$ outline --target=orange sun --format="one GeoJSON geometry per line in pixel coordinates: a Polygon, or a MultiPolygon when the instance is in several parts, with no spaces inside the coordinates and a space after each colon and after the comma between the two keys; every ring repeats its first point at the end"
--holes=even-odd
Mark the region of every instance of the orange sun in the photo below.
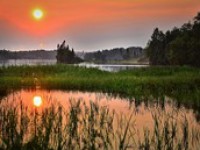
{"type": "Polygon", "coordinates": [[[34,9],[32,13],[33,17],[37,20],[39,20],[43,18],[44,14],[44,12],[40,9],[34,9]]]}
{"type": "Polygon", "coordinates": [[[34,96],[33,101],[34,106],[39,107],[42,105],[42,98],[39,96],[34,96]]]}

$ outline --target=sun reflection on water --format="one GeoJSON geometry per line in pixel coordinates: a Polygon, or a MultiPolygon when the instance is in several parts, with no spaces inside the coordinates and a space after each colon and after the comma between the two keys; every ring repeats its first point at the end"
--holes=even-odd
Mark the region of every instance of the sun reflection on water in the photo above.
{"type": "MultiPolygon", "coordinates": [[[[136,104],[133,97],[133,102],[129,103],[128,99],[111,96],[107,94],[75,91],[58,91],[54,90],[50,91],[36,89],[38,90],[24,90],[8,95],[5,100],[0,101],[0,123],[3,122],[4,124],[0,126],[0,135],[4,135],[2,131],[7,131],[6,128],[10,129],[12,126],[6,123],[9,119],[13,122],[13,116],[15,116],[19,119],[15,119],[16,130],[20,130],[16,134],[20,133],[21,120],[25,120],[24,131],[24,137],[26,137],[28,141],[32,141],[32,135],[36,135],[35,138],[47,136],[45,131],[51,131],[50,136],[51,136],[49,145],[54,146],[58,146],[53,142],[56,141],[58,136],[65,140],[67,135],[71,136],[68,131],[71,131],[71,124],[77,123],[77,128],[73,130],[77,132],[77,137],[81,139],[83,134],[87,135],[88,128],[93,129],[99,133],[106,134],[101,136],[103,137],[109,135],[111,136],[119,134],[120,135],[124,134],[124,130],[128,125],[127,136],[133,137],[133,142],[129,142],[133,149],[138,149],[136,148],[149,137],[149,141],[154,141],[157,133],[161,136],[165,137],[165,130],[167,130],[167,138],[171,137],[171,133],[175,134],[175,138],[167,140],[176,143],[177,143],[185,138],[184,135],[185,130],[187,130],[188,138],[187,140],[192,149],[199,148],[200,123],[195,119],[195,115],[192,109],[183,108],[179,109],[171,102],[169,97],[166,97],[166,102],[164,107],[157,103],[148,101],[148,103],[141,102],[136,104]],[[7,114],[11,114],[9,118],[7,114]],[[155,133],[155,129],[159,129],[155,133]],[[156,126],[154,123],[158,122],[156,126]],[[22,114],[22,119],[20,118],[22,114]]],[[[157,146],[154,142],[150,142],[152,147],[157,146]]],[[[119,139],[114,139],[112,145],[119,139]]],[[[165,139],[163,137],[162,142],[164,143],[165,139]]],[[[7,133],[11,133],[9,129],[7,133]]],[[[75,143],[81,145],[83,143],[75,143]]]]}
{"type": "Polygon", "coordinates": [[[39,107],[42,105],[42,100],[41,96],[34,96],[33,101],[34,106],[39,107]]]}

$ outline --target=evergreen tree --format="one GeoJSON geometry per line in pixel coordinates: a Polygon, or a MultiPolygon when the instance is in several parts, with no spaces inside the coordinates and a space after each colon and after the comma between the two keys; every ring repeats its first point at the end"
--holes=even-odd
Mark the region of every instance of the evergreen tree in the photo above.
{"type": "Polygon", "coordinates": [[[150,64],[155,65],[187,65],[196,66],[200,67],[200,60],[199,62],[200,56],[200,14],[199,12],[195,18],[194,16],[194,19],[192,23],[190,22],[183,24],[181,28],[175,28],[172,30],[167,31],[165,34],[157,28],[154,31],[151,37],[151,40],[148,42],[146,50],[147,50],[147,55],[149,56],[150,64]]]}
{"type": "Polygon", "coordinates": [[[63,41],[63,42],[60,46],[58,43],[57,48],[57,54],[56,59],[57,57],[57,63],[65,63],[70,64],[82,62],[83,61],[79,58],[75,56],[75,53],[73,47],[71,51],[68,44],[66,47],[65,45],[65,41],[63,41]]]}
{"type": "Polygon", "coordinates": [[[153,33],[151,37],[151,39],[148,44],[147,52],[149,57],[150,63],[150,64],[155,65],[163,65],[167,64],[167,59],[165,49],[165,34],[157,28],[156,28],[153,33]]]}

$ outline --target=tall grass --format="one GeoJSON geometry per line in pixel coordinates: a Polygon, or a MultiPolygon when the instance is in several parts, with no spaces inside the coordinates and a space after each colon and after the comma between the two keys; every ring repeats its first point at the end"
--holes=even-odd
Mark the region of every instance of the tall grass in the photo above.
{"type": "Polygon", "coordinates": [[[16,67],[18,66],[2,67],[0,69],[0,90],[25,88],[29,87],[34,88],[36,85],[36,80],[38,85],[42,88],[49,89],[60,89],[90,91],[99,91],[103,92],[119,94],[123,96],[148,96],[152,95],[156,97],[163,95],[167,95],[182,99],[183,98],[187,99],[191,97],[191,95],[196,95],[200,98],[200,69],[187,67],[157,67],[141,68],[137,68],[133,70],[123,71],[116,73],[111,73],[90,68],[90,69],[82,67],[67,65],[52,65],[48,66],[24,66],[16,67]]]}
{"type": "Polygon", "coordinates": [[[152,112],[152,115],[154,123],[154,129],[145,128],[143,133],[144,137],[140,138],[136,131],[135,120],[132,112],[127,116],[111,110],[105,106],[101,106],[96,102],[90,101],[89,105],[83,101],[74,99],[70,99],[70,105],[67,109],[60,104],[49,100],[48,106],[43,108],[34,108],[26,106],[23,104],[22,100],[15,99],[11,102],[2,101],[0,105],[0,148],[10,150],[18,149],[19,150],[46,150],[87,149],[91,150],[100,149],[107,149],[124,150],[129,149],[156,150],[194,149],[198,149],[200,145],[199,138],[200,140],[200,131],[199,127],[191,126],[188,121],[187,116],[183,116],[183,119],[180,120],[174,116],[176,114],[171,114],[164,111],[152,112]]]}

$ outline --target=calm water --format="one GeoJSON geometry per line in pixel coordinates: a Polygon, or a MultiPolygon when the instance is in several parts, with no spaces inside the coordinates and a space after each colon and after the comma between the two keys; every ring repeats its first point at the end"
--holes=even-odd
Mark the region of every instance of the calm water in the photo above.
{"type": "Polygon", "coordinates": [[[15,92],[13,92],[5,97],[4,96],[1,100],[1,104],[5,103],[18,104],[22,99],[22,102],[26,105],[30,107],[34,107],[33,102],[34,97],[37,96],[41,97],[42,101],[42,103],[41,107],[48,107],[48,102],[62,104],[67,110],[69,106],[69,100],[73,100],[75,101],[80,100],[85,103],[89,104],[90,101],[92,101],[99,104],[100,106],[104,106],[110,108],[108,109],[114,110],[118,113],[129,114],[133,112],[137,123],[139,123],[139,127],[143,128],[143,126],[148,126],[153,123],[152,120],[152,112],[160,111],[160,113],[168,112],[171,113],[176,113],[173,115],[179,115],[176,117],[179,117],[183,115],[186,115],[194,124],[198,124],[195,117],[196,117],[192,109],[188,109],[183,106],[179,108],[173,103],[171,99],[166,97],[165,104],[161,104],[153,102],[150,101],[146,103],[142,102],[138,104],[135,103],[135,98],[131,99],[131,103],[129,99],[123,98],[116,96],[111,96],[110,94],[100,93],[89,92],[71,91],[50,90],[52,91],[37,89],[39,90],[23,90],[15,92]]]}
{"type": "MultiPolygon", "coordinates": [[[[196,120],[195,115],[192,109],[187,109],[184,107],[177,108],[170,99],[166,97],[166,101],[164,105],[160,105],[156,103],[151,102],[147,103],[141,102],[139,105],[135,103],[133,98],[131,104],[128,99],[124,98],[116,97],[107,94],[99,93],[84,92],[74,91],[64,91],[54,90],[50,91],[37,89],[39,90],[23,90],[12,93],[5,97],[1,99],[0,106],[1,110],[8,110],[14,108],[17,110],[20,108],[20,104],[23,104],[23,108],[26,108],[27,113],[30,113],[30,117],[34,112],[37,108],[38,117],[43,110],[52,109],[50,106],[53,105],[54,107],[60,104],[67,114],[69,114],[70,106],[75,102],[73,109],[77,110],[76,102],[81,102],[80,108],[85,111],[83,103],[90,109],[90,102],[97,104],[101,109],[106,108],[110,111],[107,113],[111,114],[115,112],[116,119],[115,119],[113,124],[115,132],[119,132],[120,125],[126,126],[126,123],[120,124],[120,123],[128,120],[129,116],[133,115],[132,116],[132,120],[130,122],[130,130],[128,130],[128,134],[133,134],[132,132],[134,131],[134,138],[137,142],[144,138],[145,130],[148,129],[150,137],[153,136],[155,128],[155,117],[160,125],[159,129],[161,130],[162,126],[167,122],[169,122],[169,126],[176,124],[177,131],[177,138],[183,134],[181,129],[185,123],[186,119],[189,131],[189,142],[194,142],[192,147],[195,149],[198,146],[200,146],[199,140],[200,136],[200,123],[196,120]],[[40,106],[36,107],[34,104],[34,97],[40,97],[42,101],[40,106]],[[193,134],[195,134],[196,139],[194,140],[193,134]],[[119,122],[119,121],[120,115],[122,120],[119,122]]],[[[92,117],[100,117],[96,115],[92,117]]],[[[0,125],[1,123],[1,117],[0,119],[0,125]]]]}
{"type": "MultiPolygon", "coordinates": [[[[56,60],[40,59],[10,59],[8,60],[0,60],[0,66],[15,66],[28,65],[32,66],[33,65],[51,65],[56,64],[56,60]]],[[[123,70],[127,70],[136,68],[141,67],[148,67],[148,65],[117,65],[101,64],[96,64],[86,63],[82,63],[80,64],[76,64],[81,67],[92,68],[96,68],[105,71],[115,72],[123,70]]]]}
{"type": "Polygon", "coordinates": [[[117,72],[123,70],[128,70],[136,68],[147,67],[150,65],[120,65],[104,64],[96,64],[84,63],[80,63],[82,64],[78,64],[78,66],[89,68],[95,68],[105,71],[113,72],[117,72]]]}
{"type": "Polygon", "coordinates": [[[51,65],[56,64],[56,58],[55,60],[45,59],[10,59],[6,60],[0,60],[0,66],[15,66],[28,65],[32,66],[33,65],[51,65]]]}

